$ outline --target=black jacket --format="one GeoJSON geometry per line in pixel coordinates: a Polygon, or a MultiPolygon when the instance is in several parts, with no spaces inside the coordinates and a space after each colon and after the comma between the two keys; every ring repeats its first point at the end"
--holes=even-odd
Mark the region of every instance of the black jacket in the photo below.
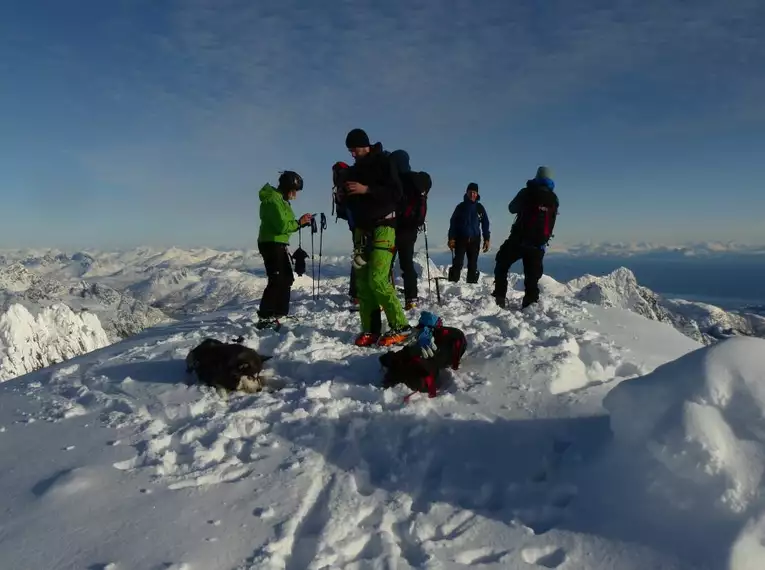
{"type": "Polygon", "coordinates": [[[369,187],[368,194],[350,196],[345,195],[341,198],[345,203],[349,216],[349,222],[353,228],[358,228],[370,230],[383,225],[395,226],[395,218],[385,218],[390,214],[395,213],[403,195],[401,183],[395,166],[389,157],[388,153],[384,152],[380,143],[376,143],[367,156],[358,159],[351,168],[345,180],[361,183],[369,187]]]}

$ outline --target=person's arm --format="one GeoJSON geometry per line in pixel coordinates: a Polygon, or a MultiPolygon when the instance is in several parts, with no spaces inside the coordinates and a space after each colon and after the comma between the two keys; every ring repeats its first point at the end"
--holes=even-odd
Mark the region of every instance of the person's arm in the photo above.
{"type": "Polygon", "coordinates": [[[482,210],[483,214],[481,221],[483,239],[488,243],[490,239],[490,223],[488,215],[484,206],[479,204],[482,210]]]}
{"type": "Polygon", "coordinates": [[[508,207],[510,213],[514,214],[518,214],[521,210],[524,199],[525,199],[526,189],[521,189],[509,204],[508,207]]]}
{"type": "Polygon", "coordinates": [[[265,225],[268,233],[274,235],[279,235],[290,234],[298,231],[300,226],[291,210],[283,200],[267,200],[260,203],[260,211],[261,223],[265,225]]]}

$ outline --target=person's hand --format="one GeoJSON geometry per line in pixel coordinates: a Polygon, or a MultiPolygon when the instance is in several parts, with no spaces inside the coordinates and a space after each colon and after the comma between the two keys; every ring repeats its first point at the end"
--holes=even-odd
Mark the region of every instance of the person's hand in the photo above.
{"type": "Polygon", "coordinates": [[[360,183],[356,182],[347,182],[346,186],[349,195],[353,195],[364,194],[368,193],[369,187],[360,183]]]}
{"type": "Polygon", "coordinates": [[[448,248],[453,251],[455,247],[456,243],[454,239],[450,239],[449,241],[448,239],[448,248]]]}
{"type": "Polygon", "coordinates": [[[305,213],[299,218],[298,222],[300,227],[305,227],[311,224],[312,216],[310,213],[305,213]]]}
{"type": "Polygon", "coordinates": [[[483,243],[483,251],[484,253],[488,252],[488,251],[490,247],[490,240],[486,239],[485,239],[483,243]]]}

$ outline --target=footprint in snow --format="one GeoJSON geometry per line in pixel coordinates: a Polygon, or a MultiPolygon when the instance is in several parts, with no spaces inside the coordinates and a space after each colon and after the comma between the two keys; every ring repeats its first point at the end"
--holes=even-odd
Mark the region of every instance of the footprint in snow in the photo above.
{"type": "Polygon", "coordinates": [[[528,547],[522,550],[522,557],[526,563],[548,568],[557,568],[563,564],[566,560],[566,553],[563,548],[552,546],[544,547],[528,547]]]}
{"type": "Polygon", "coordinates": [[[472,567],[487,564],[504,563],[510,551],[508,550],[497,550],[487,547],[471,550],[460,553],[455,556],[455,562],[472,567]]]}

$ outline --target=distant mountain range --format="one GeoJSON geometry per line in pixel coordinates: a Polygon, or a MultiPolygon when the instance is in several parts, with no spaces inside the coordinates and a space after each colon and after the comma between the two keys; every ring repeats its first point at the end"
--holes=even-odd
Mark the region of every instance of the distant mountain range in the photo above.
{"type": "Polygon", "coordinates": [[[646,256],[668,258],[677,257],[694,258],[717,257],[725,255],[737,254],[742,255],[765,255],[765,245],[742,244],[734,242],[702,242],[672,245],[656,244],[648,242],[604,242],[600,243],[562,244],[552,241],[549,252],[555,254],[561,254],[576,257],[625,257],[646,256]]]}

